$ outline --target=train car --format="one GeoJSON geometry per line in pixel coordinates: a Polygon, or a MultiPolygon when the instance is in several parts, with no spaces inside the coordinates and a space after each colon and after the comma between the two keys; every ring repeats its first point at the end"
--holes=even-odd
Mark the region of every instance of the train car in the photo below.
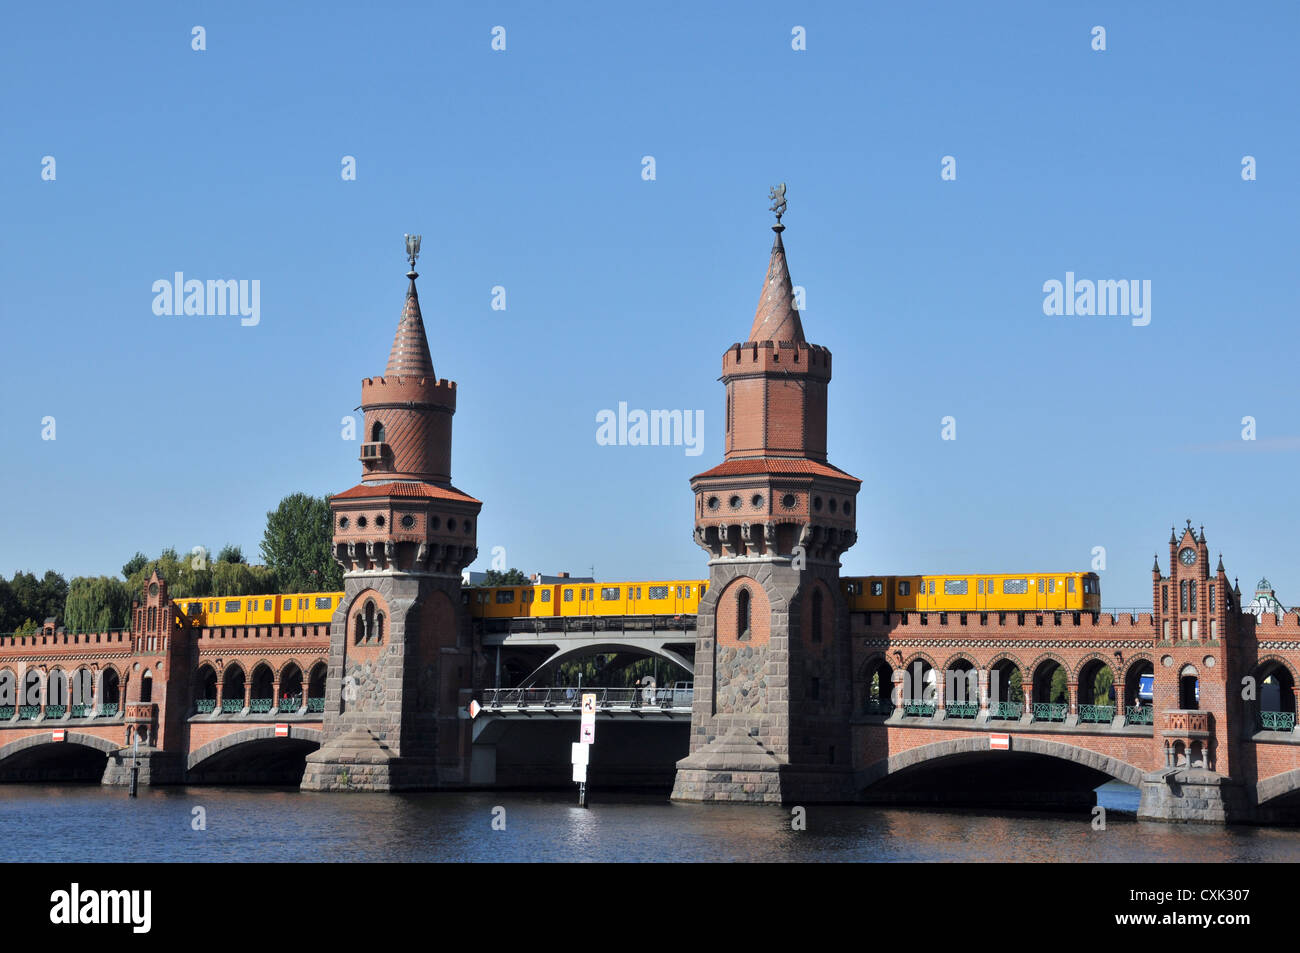
{"type": "Polygon", "coordinates": [[[324,593],[316,592],[282,594],[276,597],[279,617],[277,621],[283,625],[325,624],[331,621],[334,612],[343,599],[343,592],[324,593]]]}
{"type": "Polygon", "coordinates": [[[1050,574],[956,574],[909,576],[847,577],[842,581],[843,590],[851,610],[907,612],[916,611],[1094,611],[1100,610],[1100,586],[1097,574],[1075,572],[1050,574]]]}

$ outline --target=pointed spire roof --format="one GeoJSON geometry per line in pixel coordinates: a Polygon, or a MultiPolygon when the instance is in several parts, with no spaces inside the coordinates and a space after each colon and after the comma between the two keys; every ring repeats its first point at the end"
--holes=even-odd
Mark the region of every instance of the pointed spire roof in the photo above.
{"type": "Polygon", "coordinates": [[[410,281],[402,313],[390,353],[385,376],[436,378],[421,314],[415,282],[418,275],[413,269],[406,275],[410,281]]]}
{"type": "Polygon", "coordinates": [[[800,344],[806,342],[799,314],[794,305],[794,293],[781,236],[785,226],[778,224],[772,228],[776,234],[760,299],[748,340],[755,342],[770,341],[800,344]]]}

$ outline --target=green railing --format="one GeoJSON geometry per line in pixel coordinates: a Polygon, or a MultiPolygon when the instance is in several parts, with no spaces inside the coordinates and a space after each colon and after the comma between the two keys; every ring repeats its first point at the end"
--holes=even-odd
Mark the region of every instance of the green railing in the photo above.
{"type": "Polygon", "coordinates": [[[991,718],[1002,720],[1017,720],[1024,714],[1024,706],[1022,702],[1000,702],[990,705],[989,709],[991,718]]]}
{"type": "Polygon", "coordinates": [[[117,715],[119,710],[119,705],[116,703],[109,703],[100,705],[100,716],[107,716],[109,717],[117,715]]]}
{"type": "Polygon", "coordinates": [[[222,700],[221,713],[238,713],[243,711],[244,703],[242,697],[232,699],[228,698],[222,700]]]}
{"type": "Polygon", "coordinates": [[[948,703],[944,706],[948,718],[975,718],[979,711],[979,707],[978,703],[948,703]]]}
{"type": "Polygon", "coordinates": [[[1067,715],[1069,707],[1067,703],[1032,703],[1033,721],[1053,722],[1064,721],[1067,715]]]}
{"type": "Polygon", "coordinates": [[[249,709],[250,713],[268,713],[272,711],[275,700],[272,698],[252,698],[249,702],[249,709]]]}
{"type": "Polygon", "coordinates": [[[302,701],[301,696],[291,696],[280,699],[278,707],[279,713],[288,713],[297,712],[302,706],[302,701]]]}
{"type": "Polygon", "coordinates": [[[1153,706],[1146,706],[1139,704],[1125,710],[1125,720],[1126,724],[1137,725],[1150,725],[1154,723],[1154,710],[1153,706]]]}
{"type": "Polygon", "coordinates": [[[200,714],[212,713],[216,707],[216,698],[211,699],[200,699],[196,700],[196,712],[200,714]]]}
{"type": "Polygon", "coordinates": [[[903,707],[903,713],[905,716],[926,717],[932,716],[935,712],[937,706],[933,703],[927,703],[912,701],[905,701],[903,707]]]}
{"type": "Polygon", "coordinates": [[[15,706],[0,706],[0,720],[12,720],[16,710],[15,706]]]}
{"type": "Polygon", "coordinates": [[[868,715],[889,717],[892,714],[894,707],[891,701],[875,699],[869,699],[866,704],[866,709],[865,713],[868,715]]]}
{"type": "Polygon", "coordinates": [[[38,718],[41,712],[41,706],[37,705],[24,705],[19,707],[19,720],[32,720],[38,718]]]}
{"type": "Polygon", "coordinates": [[[324,710],[325,701],[324,697],[308,697],[308,712],[322,713],[324,710]]]}
{"type": "Polygon", "coordinates": [[[71,717],[76,718],[81,718],[88,717],[92,706],[84,704],[76,704],[71,706],[71,717]]]}
{"type": "Polygon", "coordinates": [[[1260,725],[1265,730],[1290,731],[1295,727],[1296,717],[1293,712],[1271,711],[1262,710],[1258,712],[1260,725]]]}
{"type": "Polygon", "coordinates": [[[1117,708],[1112,705],[1079,705],[1080,722],[1097,723],[1109,723],[1114,719],[1117,708]]]}
{"type": "Polygon", "coordinates": [[[63,718],[67,713],[67,705],[46,705],[45,712],[47,718],[63,718]]]}

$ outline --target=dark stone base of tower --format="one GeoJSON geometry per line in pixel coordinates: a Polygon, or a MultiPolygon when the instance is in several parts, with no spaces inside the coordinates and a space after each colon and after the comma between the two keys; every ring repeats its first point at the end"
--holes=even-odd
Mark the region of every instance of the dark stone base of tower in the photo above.
{"type": "Polygon", "coordinates": [[[176,754],[153,748],[141,748],[137,754],[130,748],[124,748],[109,755],[102,780],[103,785],[129,786],[133,766],[138,766],[137,783],[141,786],[175,784],[181,783],[185,773],[182,758],[176,754]]]}
{"type": "Polygon", "coordinates": [[[1252,812],[1247,802],[1246,793],[1240,783],[1215,772],[1192,768],[1171,768],[1145,775],[1140,786],[1141,797],[1138,819],[1174,822],[1223,824],[1250,820],[1252,812]]]}

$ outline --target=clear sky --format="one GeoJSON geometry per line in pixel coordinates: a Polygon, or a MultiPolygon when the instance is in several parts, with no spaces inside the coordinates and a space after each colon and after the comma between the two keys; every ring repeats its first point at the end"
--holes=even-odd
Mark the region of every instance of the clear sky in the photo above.
{"type": "Polygon", "coordinates": [[[340,437],[366,376],[382,374],[406,287],[402,233],[422,233],[421,299],[437,373],[458,381],[453,482],[483,501],[477,569],[502,545],[509,566],[620,578],[703,577],[707,558],[693,543],[689,477],[722,459],[721,353],[749,330],[771,245],[768,187],[788,182],[785,243],[808,337],[834,351],[829,459],[861,480],[857,545],[845,555],[844,573],[1085,570],[1104,546],[1103,603],[1149,606],[1152,553],[1166,570],[1169,526],[1191,517],[1247,592],[1267,573],[1288,605],[1300,602],[1297,538],[1296,223],[1300,218],[1295,5],[1073,3],[779,4],[281,4],[277,3],[7,4],[0,20],[0,276],[3,346],[0,572],[114,573],[133,552],[237,543],[255,558],[268,510],[289,492],[336,493],[360,481],[357,445],[340,437]],[[597,445],[596,415],[622,401],[634,409],[704,410],[703,449],[597,445]],[[1044,284],[1075,278],[1151,281],[1149,325],[1122,316],[1044,315],[1044,284]],[[186,278],[260,281],[260,318],[155,315],[154,281],[186,278]],[[941,178],[943,156],[956,159],[956,180],[941,178]],[[1256,157],[1256,181],[1241,178],[1246,155],[1256,157]],[[1256,419],[1256,441],[1241,439],[1245,416],[1256,419]],[[494,286],[505,288],[506,310],[492,310],[494,286]],[[505,51],[491,49],[495,26],[505,27],[505,51]],[[204,27],[206,50],[192,50],[194,26],[204,27]],[[342,178],[344,156],[355,157],[356,180],[342,178]]]}

